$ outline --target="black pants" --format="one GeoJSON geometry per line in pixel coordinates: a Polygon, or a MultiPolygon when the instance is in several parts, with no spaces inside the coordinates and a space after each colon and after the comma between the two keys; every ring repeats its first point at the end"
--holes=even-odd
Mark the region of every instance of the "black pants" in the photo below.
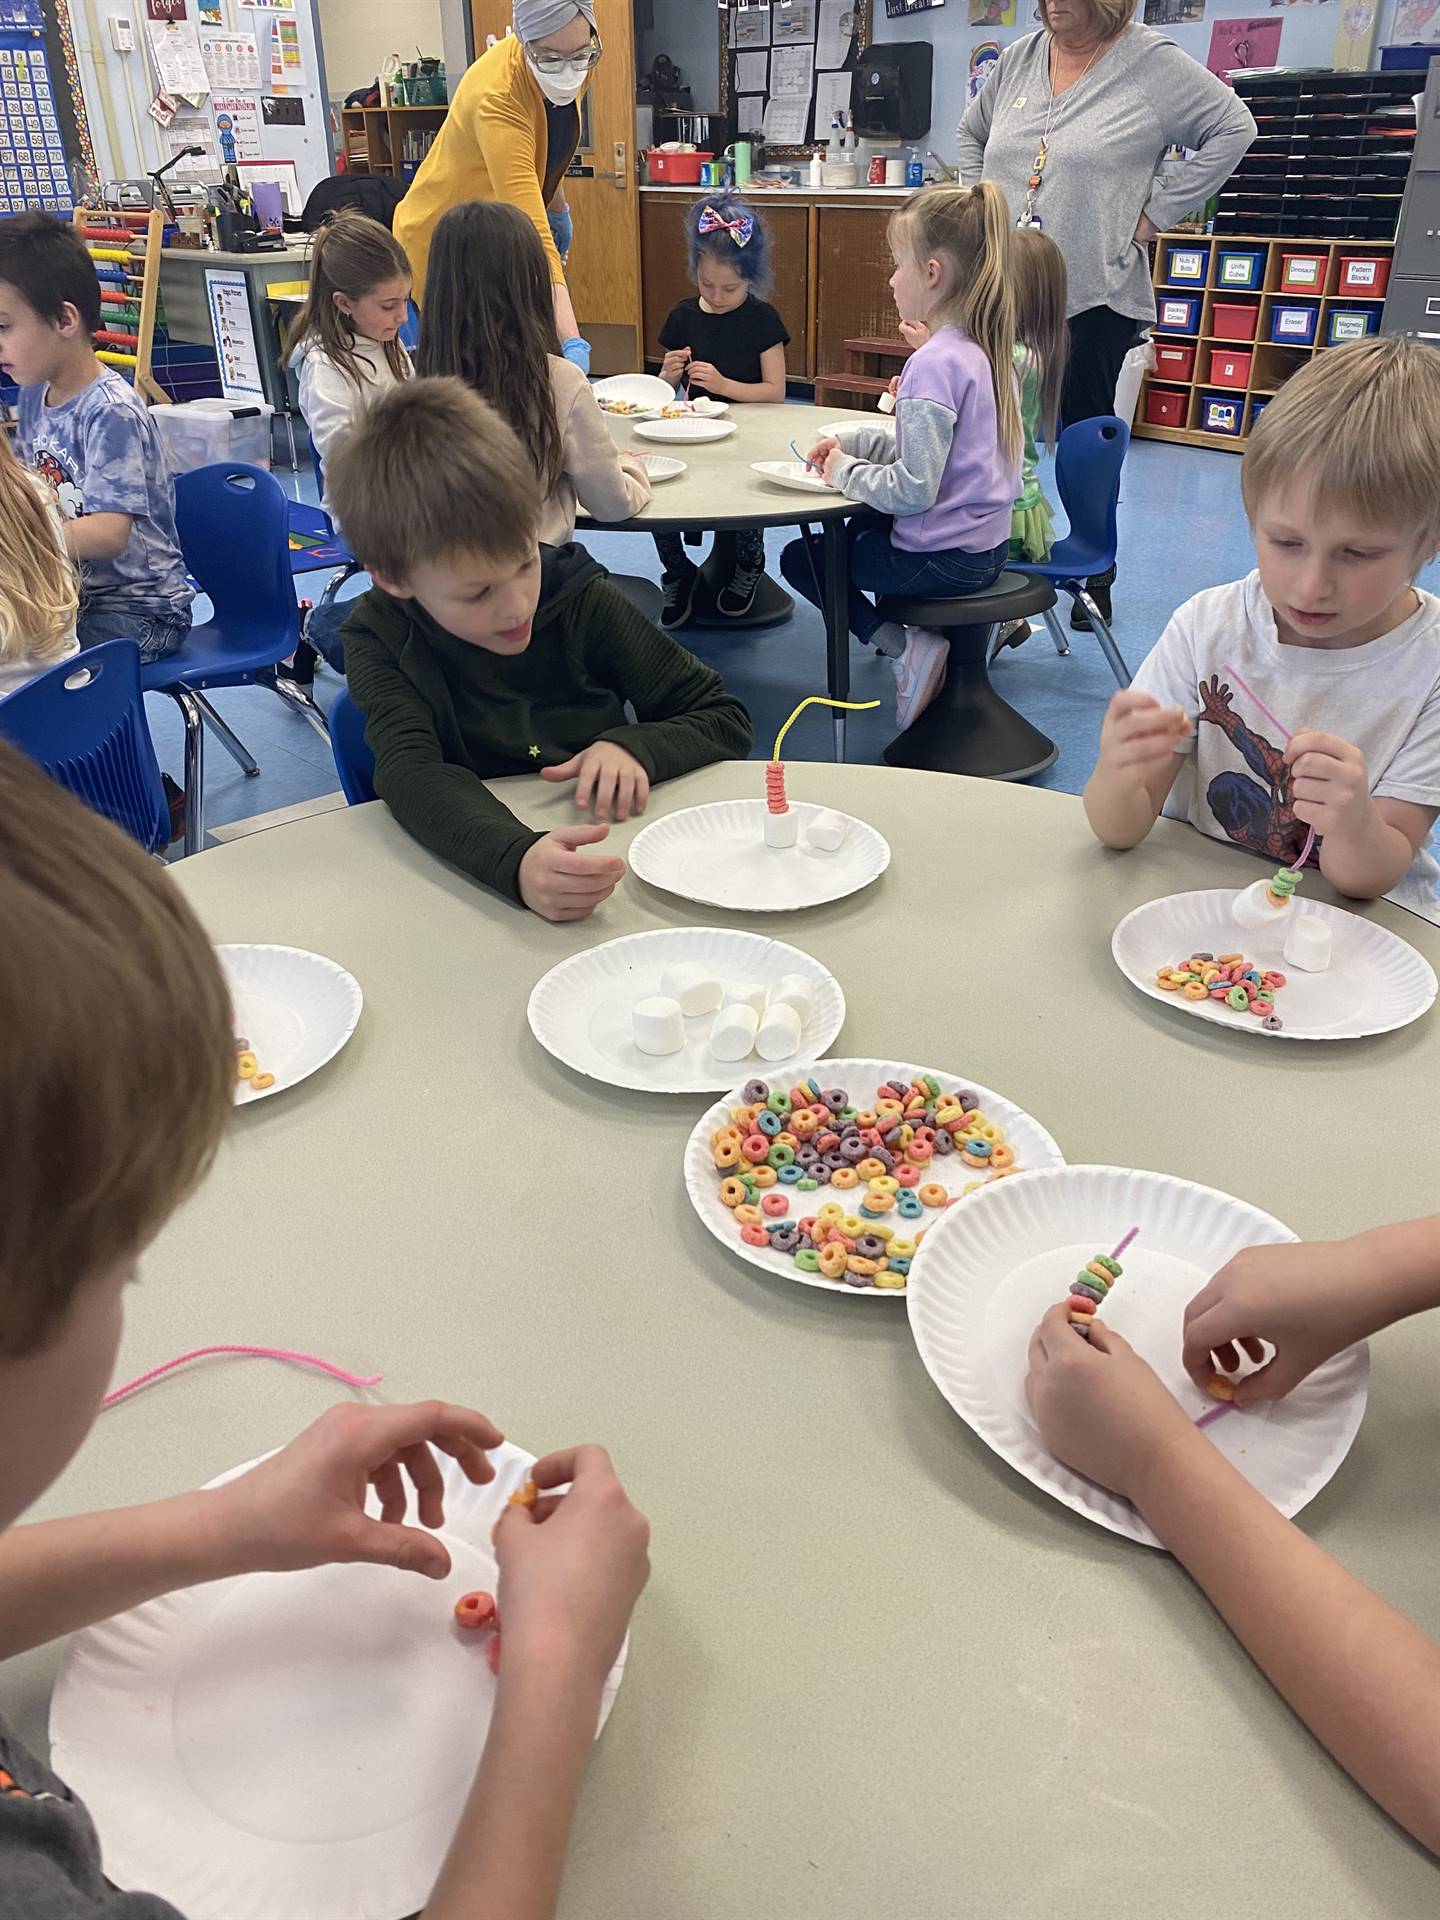
{"type": "Polygon", "coordinates": [[[1061,424],[1066,427],[1080,420],[1113,413],[1116,384],[1127,353],[1137,338],[1138,326],[1134,319],[1106,307],[1094,307],[1072,316],[1069,322],[1069,357],[1061,404],[1061,424]]]}
{"type": "MultiPolygon", "coordinates": [[[[763,530],[756,528],[738,529],[728,537],[734,542],[735,568],[763,570],[765,562],[763,530]]],[[[668,533],[653,536],[666,574],[681,572],[687,559],[681,534],[668,533]]],[[[717,544],[727,536],[716,534],[717,544]]]]}

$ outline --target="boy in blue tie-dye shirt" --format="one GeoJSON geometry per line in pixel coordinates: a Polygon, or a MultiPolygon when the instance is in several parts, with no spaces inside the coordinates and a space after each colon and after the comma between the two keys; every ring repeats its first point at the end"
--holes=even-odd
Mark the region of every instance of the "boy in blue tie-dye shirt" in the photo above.
{"type": "Polygon", "coordinates": [[[52,484],[65,524],[65,542],[80,574],[81,600],[76,630],[82,647],[115,638],[135,638],[145,660],[157,659],[181,646],[190,628],[192,598],[178,544],[173,488],[156,428],[142,399],[127,382],[97,359],[92,339],[102,323],[99,283],[90,257],[75,230],[47,214],[34,210],[0,223],[0,369],[20,386],[18,443],[19,456],[52,484]]]}

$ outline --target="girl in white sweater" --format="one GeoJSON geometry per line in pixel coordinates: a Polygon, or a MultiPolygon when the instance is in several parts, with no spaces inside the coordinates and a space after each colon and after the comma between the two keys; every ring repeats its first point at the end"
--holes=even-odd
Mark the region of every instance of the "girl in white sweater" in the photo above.
{"type": "Polygon", "coordinates": [[[438,221],[431,239],[418,363],[422,375],[455,375],[476,390],[510,424],[537,467],[544,503],[538,537],[545,544],[565,545],[573,536],[578,505],[602,523],[631,519],[651,498],[650,482],[639,457],[620,454],[582,370],[561,356],[546,258],[534,226],[515,207],[503,202],[473,201],[452,208],[438,221]]]}

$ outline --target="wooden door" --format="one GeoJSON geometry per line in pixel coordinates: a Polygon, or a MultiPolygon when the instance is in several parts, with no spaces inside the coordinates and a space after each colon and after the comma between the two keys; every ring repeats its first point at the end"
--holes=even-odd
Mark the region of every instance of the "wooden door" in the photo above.
{"type": "MultiPolygon", "coordinates": [[[[567,277],[581,332],[592,344],[592,373],[598,375],[642,369],[638,202],[634,146],[635,61],[632,0],[597,0],[596,20],[605,51],[582,100],[581,143],[565,186],[575,230],[567,277]]],[[[484,51],[488,35],[503,35],[512,20],[512,0],[470,0],[476,52],[484,51]]]]}

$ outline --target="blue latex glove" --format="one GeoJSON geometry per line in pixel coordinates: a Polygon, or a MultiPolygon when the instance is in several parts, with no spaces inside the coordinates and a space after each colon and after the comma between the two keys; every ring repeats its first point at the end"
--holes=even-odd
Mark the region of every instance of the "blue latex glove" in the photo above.
{"type": "Polygon", "coordinates": [[[570,209],[567,207],[549,210],[547,216],[551,233],[557,249],[563,261],[569,253],[573,242],[573,221],[570,209]]]}
{"type": "Polygon", "coordinates": [[[562,346],[563,358],[577,365],[587,376],[590,369],[591,352],[590,343],[581,337],[576,336],[566,339],[562,346]]]}

